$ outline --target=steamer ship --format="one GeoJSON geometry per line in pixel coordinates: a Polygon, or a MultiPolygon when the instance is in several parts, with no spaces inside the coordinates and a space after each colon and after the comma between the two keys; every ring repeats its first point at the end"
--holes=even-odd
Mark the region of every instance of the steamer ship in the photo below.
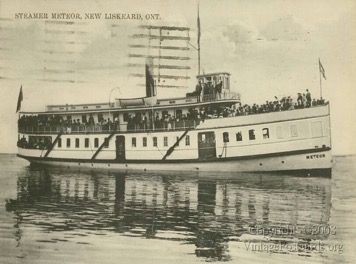
{"type": "MultiPolygon", "coordinates": [[[[218,72],[196,75],[198,85],[193,93],[187,93],[184,97],[157,99],[157,88],[164,86],[162,79],[172,80],[186,77],[166,75],[163,70],[172,69],[177,71],[191,67],[164,65],[163,60],[176,60],[183,61],[182,57],[162,54],[163,50],[188,50],[188,45],[184,48],[161,44],[165,40],[170,41],[175,40],[186,41],[190,40],[188,28],[174,27],[140,26],[149,33],[134,35],[134,38],[149,38],[149,45],[130,45],[136,49],[160,50],[158,55],[129,54],[134,58],[145,58],[145,64],[130,64],[135,67],[143,65],[141,74],[133,75],[145,79],[146,96],[141,98],[117,99],[109,103],[65,105],[47,105],[45,112],[20,112],[19,122],[18,155],[34,164],[55,165],[74,167],[101,168],[116,170],[220,171],[227,172],[295,172],[305,175],[318,174],[330,176],[332,166],[330,120],[330,105],[321,99],[316,101],[298,99],[294,101],[289,97],[274,100],[262,105],[249,106],[241,104],[240,95],[231,90],[230,74],[226,72],[218,72]],[[163,33],[168,32],[187,33],[187,37],[163,33]],[[159,32],[158,36],[153,34],[154,29],[159,32]],[[159,41],[156,46],[154,40],[159,41]]],[[[200,33],[198,33],[198,48],[200,61],[200,33]]]]}

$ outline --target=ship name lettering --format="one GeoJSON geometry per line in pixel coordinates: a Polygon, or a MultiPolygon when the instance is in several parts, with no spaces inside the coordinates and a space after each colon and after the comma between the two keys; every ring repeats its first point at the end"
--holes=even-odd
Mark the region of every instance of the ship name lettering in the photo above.
{"type": "Polygon", "coordinates": [[[306,159],[314,159],[325,158],[325,154],[316,154],[314,155],[308,155],[307,154],[306,159]]]}
{"type": "Polygon", "coordinates": [[[51,19],[82,19],[81,15],[78,13],[51,13],[51,19]]]}

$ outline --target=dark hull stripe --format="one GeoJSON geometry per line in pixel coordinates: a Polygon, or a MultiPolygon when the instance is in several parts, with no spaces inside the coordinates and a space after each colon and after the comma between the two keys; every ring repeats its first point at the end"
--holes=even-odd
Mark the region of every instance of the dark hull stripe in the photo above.
{"type": "MultiPolygon", "coordinates": [[[[267,173],[273,174],[284,175],[293,175],[301,177],[302,176],[307,177],[311,176],[316,177],[322,177],[331,178],[332,174],[332,168],[326,168],[322,169],[298,169],[294,170],[274,171],[268,171],[267,173]]],[[[260,173],[260,171],[256,171],[255,173],[260,173]]]]}
{"type": "Polygon", "coordinates": [[[84,163],[105,163],[126,164],[139,163],[143,164],[148,163],[152,164],[153,163],[165,164],[174,163],[203,163],[207,162],[214,163],[220,163],[228,161],[234,161],[247,160],[261,158],[266,158],[295,155],[316,153],[319,152],[326,152],[331,150],[331,148],[315,148],[311,149],[300,150],[264,154],[250,155],[239,157],[216,158],[204,160],[200,159],[192,159],[170,160],[132,160],[118,161],[114,159],[99,159],[95,160],[87,159],[60,158],[42,157],[33,157],[17,154],[18,157],[23,158],[31,162],[42,161],[69,162],[84,163]]]}

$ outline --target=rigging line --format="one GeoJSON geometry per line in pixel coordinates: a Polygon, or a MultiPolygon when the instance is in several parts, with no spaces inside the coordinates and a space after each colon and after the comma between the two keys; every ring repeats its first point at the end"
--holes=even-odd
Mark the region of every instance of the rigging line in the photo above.
{"type": "Polygon", "coordinates": [[[188,41],[187,42],[188,44],[196,50],[200,50],[194,46],[188,41]]]}

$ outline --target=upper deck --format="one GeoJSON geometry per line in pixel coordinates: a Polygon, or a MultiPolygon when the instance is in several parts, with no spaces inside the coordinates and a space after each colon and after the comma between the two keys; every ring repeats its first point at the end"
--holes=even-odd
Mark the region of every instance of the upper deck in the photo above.
{"type": "Polygon", "coordinates": [[[165,130],[180,130],[190,128],[194,128],[203,120],[213,116],[219,117],[223,115],[222,110],[228,108],[236,108],[240,102],[240,94],[236,93],[230,91],[230,74],[222,72],[200,75],[197,76],[198,83],[193,92],[187,93],[185,97],[166,98],[157,100],[156,95],[139,98],[123,99],[117,99],[113,102],[93,104],[82,104],[48,105],[45,112],[19,112],[22,116],[19,121],[19,132],[32,134],[41,133],[58,133],[63,132],[76,133],[111,133],[114,131],[127,132],[125,131],[135,132],[165,130]]]}
{"type": "MultiPolygon", "coordinates": [[[[164,108],[182,108],[199,107],[208,105],[212,104],[231,103],[240,103],[240,94],[232,92],[226,92],[222,93],[220,97],[214,97],[214,95],[208,94],[202,96],[201,100],[198,100],[197,96],[192,96],[175,98],[171,98],[159,99],[156,104],[152,106],[146,105],[122,106],[118,103],[113,102],[113,103],[73,104],[55,105],[47,105],[45,112],[27,112],[21,111],[20,114],[67,114],[89,112],[118,111],[122,112],[129,111],[140,111],[147,110],[147,108],[161,109],[164,108]]],[[[121,99],[117,99],[114,101],[118,101],[121,99]]]]}
{"type": "MultiPolygon", "coordinates": [[[[142,98],[122,99],[116,98],[114,102],[110,102],[110,98],[108,103],[82,104],[46,105],[46,113],[58,113],[69,112],[67,113],[84,112],[110,111],[114,110],[123,111],[127,109],[140,111],[145,108],[150,107],[156,108],[165,107],[169,108],[180,107],[190,107],[193,105],[197,106],[206,105],[212,103],[220,103],[224,101],[233,101],[236,103],[240,103],[240,93],[230,92],[230,74],[226,72],[216,72],[218,73],[213,73],[198,75],[196,77],[198,83],[193,92],[187,93],[185,97],[178,97],[153,100],[154,104],[147,104],[146,98],[142,98]],[[200,86],[200,91],[197,87],[200,86]]],[[[33,114],[28,112],[21,112],[24,114],[33,114]]]]}
{"type": "MultiPolygon", "coordinates": [[[[290,119],[300,119],[329,114],[329,110],[328,103],[323,103],[300,109],[278,107],[268,108],[261,107],[257,108],[248,105],[240,106],[233,104],[229,107],[222,108],[223,105],[216,104],[214,108],[210,105],[198,108],[191,107],[185,112],[180,109],[174,109],[158,108],[144,109],[149,111],[127,112],[122,113],[114,111],[105,116],[100,113],[97,114],[91,113],[88,120],[86,114],[71,113],[66,116],[66,120],[60,115],[49,114],[45,115],[32,115],[28,116],[24,115],[19,119],[19,132],[26,134],[57,134],[61,132],[68,133],[83,133],[146,132],[194,129],[198,126],[201,128],[211,128],[211,122],[200,122],[206,120],[215,119],[213,128],[235,125],[239,126],[243,125],[261,123],[284,121],[290,119]],[[240,117],[232,121],[232,119],[223,121],[227,117],[240,117]],[[109,120],[113,116],[114,121],[109,120]]],[[[199,105],[204,106],[204,102],[199,105]]]]}
{"type": "Polygon", "coordinates": [[[243,116],[284,111],[325,105],[324,100],[311,100],[310,95],[308,101],[299,99],[294,103],[291,97],[284,97],[280,100],[270,101],[262,105],[241,105],[239,93],[230,92],[230,73],[218,73],[199,75],[197,77],[198,82],[193,93],[187,93],[186,97],[169,98],[152,101],[153,105],[147,105],[144,99],[153,97],[127,99],[117,99],[112,103],[65,105],[48,105],[45,112],[22,112],[19,121],[19,132],[26,134],[56,134],[64,132],[69,133],[98,133],[131,132],[146,132],[168,130],[183,130],[196,128],[203,120],[225,117],[243,116]]]}

